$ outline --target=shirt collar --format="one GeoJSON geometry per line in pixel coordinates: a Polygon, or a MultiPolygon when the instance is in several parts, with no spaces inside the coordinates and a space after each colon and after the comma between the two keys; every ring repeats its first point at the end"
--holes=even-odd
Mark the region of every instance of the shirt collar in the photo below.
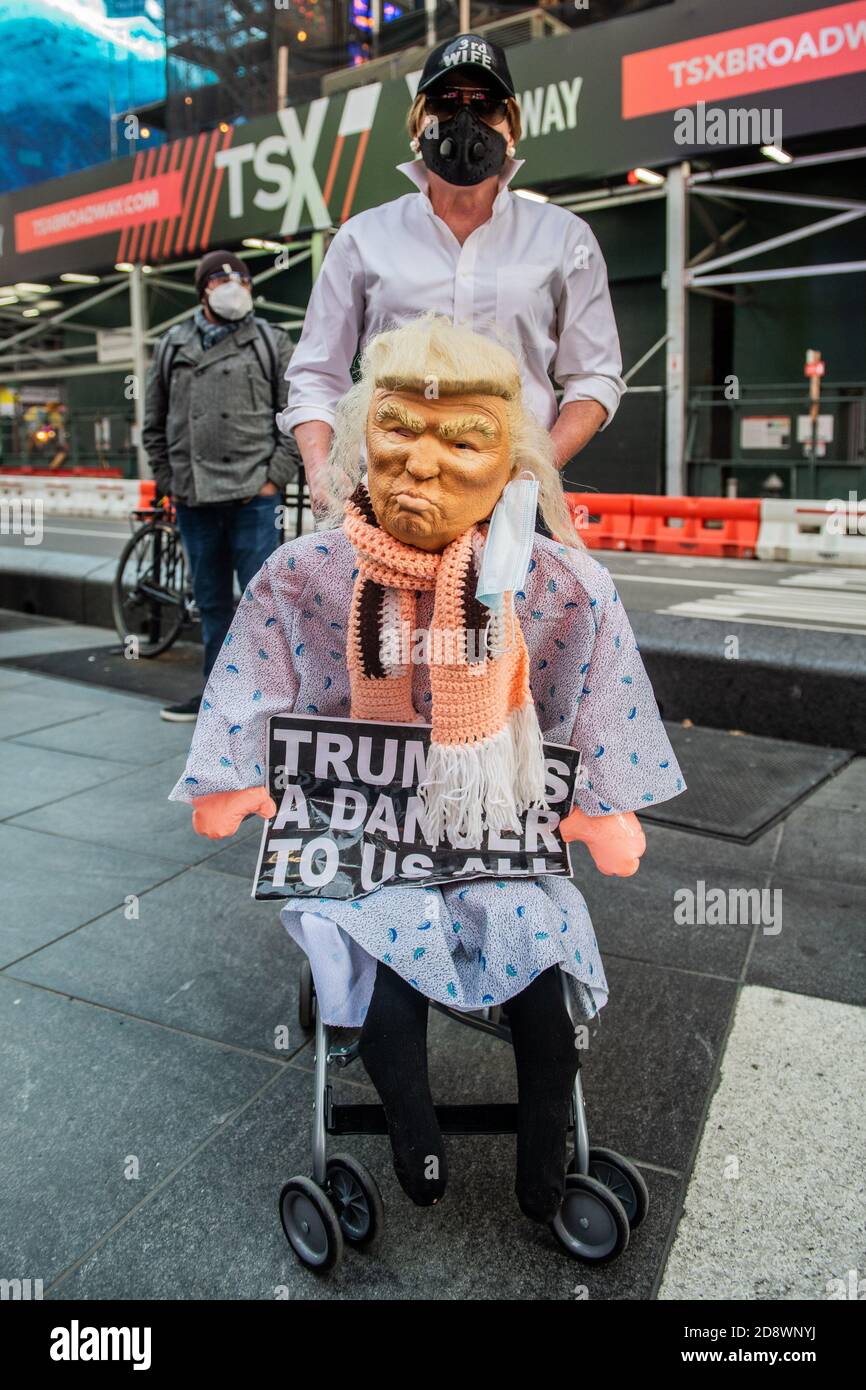
{"type": "MultiPolygon", "coordinates": [[[[422,158],[417,158],[395,165],[396,169],[410,179],[426,197],[428,206],[432,206],[429,199],[429,172],[422,158]]],[[[494,200],[493,207],[494,214],[500,211],[507,200],[509,192],[509,185],[526,160],[506,157],[499,179],[499,190],[494,200]]]]}

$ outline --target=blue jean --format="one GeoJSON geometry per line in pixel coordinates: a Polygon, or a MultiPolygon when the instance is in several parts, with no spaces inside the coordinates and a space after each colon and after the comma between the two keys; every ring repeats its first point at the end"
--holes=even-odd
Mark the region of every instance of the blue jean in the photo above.
{"type": "Polygon", "coordinates": [[[177,520],[190,565],[194,597],[201,616],[204,651],[204,680],[208,678],[235,613],[233,578],[235,572],[242,592],[272,552],[282,543],[282,534],[277,524],[277,510],[282,500],[280,493],[269,496],[258,495],[248,502],[211,504],[192,507],[176,502],[177,520]]]}

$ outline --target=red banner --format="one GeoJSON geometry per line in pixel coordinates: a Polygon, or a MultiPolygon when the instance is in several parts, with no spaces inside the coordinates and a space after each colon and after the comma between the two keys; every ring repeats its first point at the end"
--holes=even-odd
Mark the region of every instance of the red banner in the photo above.
{"type": "Polygon", "coordinates": [[[866,0],[856,1],[735,29],[624,56],[622,60],[622,115],[626,119],[693,105],[699,101],[726,100],[740,95],[866,71],[866,0]]]}
{"type": "Polygon", "coordinates": [[[72,199],[28,210],[15,215],[15,250],[20,253],[178,216],[182,208],[182,175],[179,170],[102,190],[72,199]]]}

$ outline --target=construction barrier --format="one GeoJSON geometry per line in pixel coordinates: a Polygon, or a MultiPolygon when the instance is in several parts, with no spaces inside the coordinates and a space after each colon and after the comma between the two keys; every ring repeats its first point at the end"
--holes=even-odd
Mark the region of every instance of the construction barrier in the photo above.
{"type": "Polygon", "coordinates": [[[64,475],[36,472],[26,473],[22,471],[0,475],[0,501],[8,508],[10,504],[40,505],[45,514],[105,518],[126,518],[131,510],[152,504],[155,488],[154,480],[130,480],[106,475],[105,471],[93,472],[85,476],[64,475]]]}
{"type": "Polygon", "coordinates": [[[573,521],[588,548],[595,549],[627,550],[631,529],[634,497],[630,494],[576,494],[566,494],[566,498],[573,521]]]}
{"type": "Polygon", "coordinates": [[[568,494],[568,505],[588,548],[622,550],[715,557],[754,558],[759,530],[761,502],[757,499],[666,497],[625,494],[568,494]]]}
{"type": "Polygon", "coordinates": [[[866,500],[833,503],[814,500],[762,500],[761,505],[761,521],[757,545],[757,558],[798,563],[844,565],[866,568],[866,500]]]}
{"type": "MultiPolygon", "coordinates": [[[[778,560],[796,563],[866,566],[866,501],[828,502],[817,500],[792,500],[671,497],[630,494],[571,493],[565,496],[574,522],[589,549],[727,558],[778,560]]],[[[6,511],[15,506],[39,504],[46,514],[86,517],[125,519],[131,511],[154,504],[154,480],[126,480],[107,470],[73,470],[62,473],[24,469],[0,475],[0,502],[6,511]]],[[[305,511],[304,531],[313,530],[313,517],[305,511]]]]}
{"type": "Polygon", "coordinates": [[[118,468],[97,468],[75,467],[64,469],[39,468],[28,465],[23,465],[16,468],[9,468],[7,476],[42,476],[56,478],[76,477],[123,478],[123,472],[118,468]]]}
{"type": "Polygon", "coordinates": [[[634,496],[633,519],[628,549],[666,554],[750,559],[755,557],[760,521],[760,500],[754,499],[634,496]]]}

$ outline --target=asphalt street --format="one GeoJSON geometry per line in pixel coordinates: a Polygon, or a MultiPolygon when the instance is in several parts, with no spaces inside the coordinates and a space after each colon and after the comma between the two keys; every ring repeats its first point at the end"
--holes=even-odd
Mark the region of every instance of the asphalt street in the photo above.
{"type": "MultiPolygon", "coordinates": [[[[665,613],[679,616],[866,635],[866,570],[740,560],[598,551],[594,554],[613,574],[629,611],[665,613]]],[[[25,546],[22,536],[1,535],[0,545],[106,558],[119,555],[131,532],[120,521],[47,516],[43,525],[44,537],[41,547],[25,546]]]]}

